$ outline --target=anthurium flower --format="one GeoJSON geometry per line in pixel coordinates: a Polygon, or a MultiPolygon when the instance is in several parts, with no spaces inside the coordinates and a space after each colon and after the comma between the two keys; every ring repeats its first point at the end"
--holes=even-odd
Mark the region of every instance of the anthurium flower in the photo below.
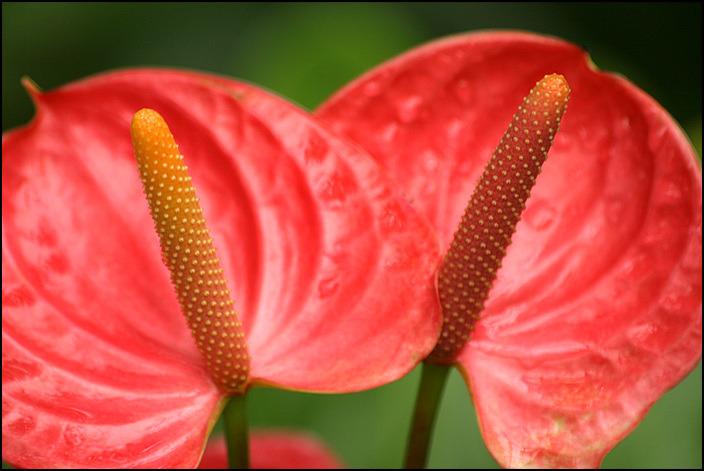
{"type": "Polygon", "coordinates": [[[403,376],[431,352],[442,323],[433,275],[441,252],[433,228],[413,211],[394,182],[368,155],[338,138],[294,106],[253,86],[202,74],[164,70],[125,70],[91,78],[44,94],[26,81],[38,113],[28,126],[3,134],[2,178],[3,260],[3,460],[22,467],[194,467],[230,391],[216,384],[183,317],[162,256],[137,169],[129,131],[133,114],[144,107],[158,110],[172,132],[193,183],[236,308],[249,358],[237,393],[259,384],[295,390],[341,393],[375,387],[403,376]]]}
{"type": "Polygon", "coordinates": [[[547,73],[563,74],[571,89],[569,104],[553,146],[527,202],[487,300],[461,349],[446,361],[460,369],[474,402],[483,438],[498,463],[506,467],[593,467],[642,420],[652,404],[693,369],[701,357],[701,171],[693,148],[674,120],[658,103],[625,78],[597,70],[582,49],[561,40],[527,33],[498,31],[455,36],[428,44],[383,64],[342,89],[316,111],[316,115],[363,146],[401,181],[415,206],[432,221],[445,248],[449,247],[468,201],[487,162],[526,92],[547,73]]]}
{"type": "MultiPolygon", "coordinates": [[[[251,432],[250,443],[252,459],[250,469],[341,469],[345,468],[344,464],[329,447],[313,436],[296,431],[284,430],[256,430],[251,432]]],[[[210,439],[206,447],[198,469],[228,469],[227,445],[223,434],[210,439]]]]}

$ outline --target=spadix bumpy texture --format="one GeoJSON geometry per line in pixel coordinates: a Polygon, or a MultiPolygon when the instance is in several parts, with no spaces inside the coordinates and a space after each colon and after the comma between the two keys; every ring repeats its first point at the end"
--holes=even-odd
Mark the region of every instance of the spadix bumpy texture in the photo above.
{"type": "Polygon", "coordinates": [[[570,90],[564,77],[553,73],[540,80],[524,100],[487,165],[475,189],[439,271],[438,279],[439,293],[443,311],[443,324],[441,336],[429,360],[438,363],[452,362],[468,339],[481,312],[527,200],[552,143],[568,101],[570,90]]]}
{"type": "Polygon", "coordinates": [[[185,164],[172,135],[162,117],[153,110],[143,109],[134,114],[131,129],[132,140],[144,189],[160,240],[163,260],[171,273],[171,278],[184,314],[197,345],[216,384],[223,390],[234,393],[242,393],[246,387],[249,369],[249,358],[242,327],[232,301],[205,219],[185,164]]]}

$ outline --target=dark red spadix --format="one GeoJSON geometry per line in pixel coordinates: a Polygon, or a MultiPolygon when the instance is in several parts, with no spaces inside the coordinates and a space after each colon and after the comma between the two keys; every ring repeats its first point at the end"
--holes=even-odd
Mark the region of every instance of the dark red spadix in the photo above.
{"type": "Polygon", "coordinates": [[[475,189],[439,271],[439,291],[443,312],[443,327],[440,339],[429,359],[434,362],[443,363],[452,362],[470,335],[487,298],[528,198],[547,155],[567,105],[570,89],[563,75],[551,74],[540,80],[530,92],[518,110],[487,165],[475,189]]]}

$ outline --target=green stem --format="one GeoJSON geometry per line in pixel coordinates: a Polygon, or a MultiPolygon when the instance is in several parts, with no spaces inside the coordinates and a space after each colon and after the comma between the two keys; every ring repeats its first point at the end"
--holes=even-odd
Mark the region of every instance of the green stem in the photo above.
{"type": "Polygon", "coordinates": [[[451,365],[436,365],[426,361],[422,365],[422,370],[415,411],[409,438],[405,465],[406,469],[417,469],[426,467],[430,441],[437,412],[444,387],[451,365]]]}
{"type": "Polygon", "coordinates": [[[246,394],[231,396],[223,412],[226,439],[228,448],[229,466],[230,469],[249,469],[249,439],[248,424],[246,410],[246,394]]]}

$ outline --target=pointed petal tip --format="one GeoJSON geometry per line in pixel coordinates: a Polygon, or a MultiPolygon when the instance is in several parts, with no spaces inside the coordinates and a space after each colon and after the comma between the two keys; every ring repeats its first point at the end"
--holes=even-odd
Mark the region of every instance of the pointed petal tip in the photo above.
{"type": "Polygon", "coordinates": [[[39,86],[28,76],[23,76],[20,81],[22,85],[33,98],[38,96],[41,94],[41,90],[39,86]]]}

